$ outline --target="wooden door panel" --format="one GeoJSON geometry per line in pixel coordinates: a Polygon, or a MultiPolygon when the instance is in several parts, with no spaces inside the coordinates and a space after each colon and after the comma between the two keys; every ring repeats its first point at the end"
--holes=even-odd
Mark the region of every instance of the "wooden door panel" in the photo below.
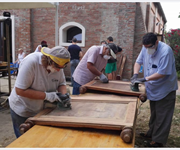
{"type": "MultiPolygon", "coordinates": [[[[122,133],[127,133],[127,130],[129,130],[128,135],[129,137],[128,142],[132,141],[132,134],[136,117],[137,107],[138,102],[137,97],[129,96],[121,96],[109,94],[102,94],[104,95],[92,93],[91,94],[87,93],[82,95],[74,96],[72,94],[71,101],[72,109],[69,110],[65,110],[58,107],[54,109],[50,108],[45,109],[35,116],[27,119],[25,125],[20,125],[20,131],[26,131],[29,129],[24,129],[24,127],[30,128],[32,125],[44,125],[64,127],[89,128],[99,129],[114,130],[122,131],[121,132],[122,137],[126,137],[122,133]]],[[[128,138],[122,138],[124,141],[128,138]]]]}
{"type": "Polygon", "coordinates": [[[120,96],[105,95],[100,98],[101,97],[97,97],[101,94],[87,94],[83,95],[77,96],[72,96],[71,104],[73,109],[69,110],[62,110],[59,108],[57,108],[46,114],[39,115],[34,117],[31,117],[28,119],[36,123],[34,124],[45,125],[65,126],[76,127],[81,127],[100,128],[116,130],[121,130],[125,126],[133,126],[134,119],[135,115],[137,102],[137,98],[134,97],[120,96]]]}
{"type": "Polygon", "coordinates": [[[100,91],[115,93],[120,94],[127,95],[140,96],[140,95],[145,93],[145,86],[143,84],[139,84],[139,92],[132,91],[130,87],[131,83],[132,82],[122,81],[114,80],[110,80],[109,83],[103,83],[99,80],[92,80],[92,81],[82,86],[80,90],[84,92],[81,92],[82,94],[86,92],[87,89],[95,90],[100,91]]]}

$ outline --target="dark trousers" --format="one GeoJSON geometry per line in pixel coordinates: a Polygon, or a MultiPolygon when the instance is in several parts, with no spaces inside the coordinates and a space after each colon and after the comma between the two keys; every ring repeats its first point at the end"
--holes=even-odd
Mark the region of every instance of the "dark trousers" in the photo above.
{"type": "Polygon", "coordinates": [[[71,69],[71,82],[72,86],[74,81],[72,76],[76,68],[79,63],[79,60],[78,59],[74,59],[70,61],[71,69]]]}
{"type": "Polygon", "coordinates": [[[150,105],[151,115],[149,122],[149,129],[147,133],[147,135],[152,136],[152,141],[159,142],[157,143],[161,143],[164,145],[166,144],[170,130],[172,119],[174,111],[176,96],[176,91],[172,91],[164,98],[158,101],[150,101],[150,105]]]}
{"type": "Polygon", "coordinates": [[[81,86],[81,85],[74,81],[73,88],[73,94],[71,95],[79,95],[80,94],[79,89],[81,86]]]}
{"type": "Polygon", "coordinates": [[[14,131],[15,134],[17,138],[21,136],[20,129],[19,131],[19,126],[26,121],[27,118],[26,117],[22,117],[18,115],[10,108],[10,111],[13,125],[14,131]]]}

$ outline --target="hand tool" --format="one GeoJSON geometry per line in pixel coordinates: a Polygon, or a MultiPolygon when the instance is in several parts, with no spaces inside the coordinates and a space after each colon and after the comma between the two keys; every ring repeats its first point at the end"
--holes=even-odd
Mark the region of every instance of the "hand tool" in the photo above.
{"type": "Polygon", "coordinates": [[[62,108],[71,109],[71,105],[70,101],[71,99],[69,95],[69,93],[63,94],[59,92],[58,94],[57,92],[57,94],[60,99],[61,100],[57,102],[57,106],[60,108],[62,108]]]}
{"type": "Polygon", "coordinates": [[[57,94],[60,100],[58,101],[56,101],[52,103],[46,100],[44,102],[44,108],[51,107],[57,107],[61,109],[68,110],[66,109],[71,109],[71,105],[70,101],[71,99],[69,95],[69,93],[63,94],[59,92],[57,94]]]}
{"type": "Polygon", "coordinates": [[[139,83],[135,82],[134,82],[130,84],[130,87],[132,91],[139,92],[139,83]]]}

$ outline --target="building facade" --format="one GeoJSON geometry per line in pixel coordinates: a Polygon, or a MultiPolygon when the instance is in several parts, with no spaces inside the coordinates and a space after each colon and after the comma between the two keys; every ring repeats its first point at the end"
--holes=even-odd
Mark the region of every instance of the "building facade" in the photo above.
{"type": "MultiPolygon", "coordinates": [[[[127,56],[122,77],[124,79],[130,79],[133,73],[133,66],[136,59],[141,49],[142,45],[142,38],[145,33],[150,32],[155,32],[160,35],[163,35],[163,29],[166,22],[167,22],[163,11],[161,6],[159,2],[155,3],[149,2],[114,2],[110,3],[94,2],[79,2],[73,3],[67,2],[59,3],[58,30],[58,38],[59,45],[63,46],[67,48],[71,43],[72,37],[76,36],[78,40],[78,44],[82,49],[84,54],[92,45],[100,45],[101,40],[106,40],[108,36],[112,36],[114,39],[114,43],[120,46],[123,50],[122,54],[127,56]]],[[[12,53],[12,60],[15,60],[17,58],[17,54],[16,50],[19,48],[23,48],[26,54],[33,52],[40,43],[43,40],[47,41],[49,47],[51,48],[55,46],[55,18],[56,8],[39,8],[37,9],[29,9],[7,10],[1,10],[0,14],[3,14],[4,11],[8,11],[11,13],[12,23],[12,45],[11,49],[12,53]]],[[[64,70],[66,77],[70,77],[70,65],[64,70]]],[[[4,17],[0,16],[0,20],[4,17]]]]}

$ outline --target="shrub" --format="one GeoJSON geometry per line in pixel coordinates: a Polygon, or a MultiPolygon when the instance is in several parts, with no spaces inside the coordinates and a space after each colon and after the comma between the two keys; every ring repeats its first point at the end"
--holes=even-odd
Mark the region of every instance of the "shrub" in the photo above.
{"type": "Polygon", "coordinates": [[[180,29],[171,29],[170,31],[165,33],[165,38],[167,42],[170,46],[172,49],[174,53],[174,55],[176,62],[176,67],[177,73],[178,71],[180,75],[180,29]]]}

